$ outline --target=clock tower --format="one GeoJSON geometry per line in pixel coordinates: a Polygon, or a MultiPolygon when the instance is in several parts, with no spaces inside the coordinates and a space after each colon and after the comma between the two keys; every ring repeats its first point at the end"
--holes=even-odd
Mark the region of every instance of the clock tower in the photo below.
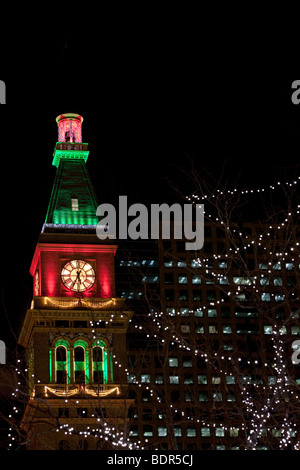
{"type": "Polygon", "coordinates": [[[89,153],[88,144],[82,142],[82,128],[83,118],[77,114],[69,113],[57,117],[58,138],[53,155],[53,164],[57,170],[45,222],[37,243],[30,269],[33,280],[33,297],[31,308],[27,311],[19,337],[19,344],[25,348],[28,374],[28,402],[22,421],[22,427],[27,436],[28,448],[38,450],[123,448],[128,436],[128,413],[132,402],[127,395],[127,378],[126,331],[133,312],[126,309],[124,300],[115,297],[114,256],[118,247],[113,240],[100,241],[96,235],[96,227],[99,221],[96,215],[97,199],[86,166],[89,153]]]}

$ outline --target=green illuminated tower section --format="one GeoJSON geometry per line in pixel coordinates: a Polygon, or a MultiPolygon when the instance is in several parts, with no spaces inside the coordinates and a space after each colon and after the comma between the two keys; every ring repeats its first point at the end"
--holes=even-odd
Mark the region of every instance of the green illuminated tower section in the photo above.
{"type": "Polygon", "coordinates": [[[58,137],[59,141],[56,144],[53,155],[53,165],[57,167],[57,171],[55,180],[44,226],[44,230],[51,228],[58,228],[64,226],[71,226],[75,228],[94,226],[100,221],[96,218],[97,201],[96,196],[86,167],[86,163],[89,155],[88,147],[88,143],[82,143],[82,137],[81,128],[83,119],[80,115],[68,113],[57,117],[56,119],[58,126],[58,137]]]}

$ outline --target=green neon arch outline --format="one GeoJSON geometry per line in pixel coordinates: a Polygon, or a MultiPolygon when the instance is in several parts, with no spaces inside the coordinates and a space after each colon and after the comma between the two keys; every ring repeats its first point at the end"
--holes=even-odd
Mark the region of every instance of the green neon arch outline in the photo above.
{"type": "MultiPolygon", "coordinates": [[[[108,361],[107,344],[102,340],[97,339],[92,345],[92,348],[99,347],[103,350],[103,372],[104,384],[107,384],[108,382],[108,361]]],[[[111,382],[113,382],[112,377],[112,367],[111,370],[111,382]]]]}
{"type": "MultiPolygon", "coordinates": [[[[67,380],[67,384],[70,384],[71,376],[71,368],[70,351],[70,347],[69,343],[65,340],[61,339],[62,340],[58,340],[55,345],[55,349],[54,354],[55,354],[54,358],[55,362],[55,379],[56,377],[57,368],[56,353],[56,349],[61,346],[66,348],[66,360],[67,380]]],[[[52,365],[53,364],[50,364],[50,368],[52,365]]],[[[51,358],[51,353],[50,356],[51,358]]]]}
{"type": "MultiPolygon", "coordinates": [[[[84,370],[86,378],[86,383],[89,383],[89,354],[88,347],[87,343],[83,340],[77,340],[74,344],[74,349],[79,346],[80,348],[81,346],[84,350],[84,370]]],[[[74,363],[74,370],[75,368],[75,361],[74,363]]]]}

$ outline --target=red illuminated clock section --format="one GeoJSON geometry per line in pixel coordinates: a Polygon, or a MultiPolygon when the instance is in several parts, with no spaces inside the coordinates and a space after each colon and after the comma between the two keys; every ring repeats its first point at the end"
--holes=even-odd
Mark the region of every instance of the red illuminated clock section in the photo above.
{"type": "Polygon", "coordinates": [[[63,267],[61,273],[61,278],[63,283],[66,288],[72,291],[77,292],[83,292],[89,289],[94,285],[95,281],[95,272],[92,266],[87,262],[83,260],[71,260],[66,263],[63,267]]]}

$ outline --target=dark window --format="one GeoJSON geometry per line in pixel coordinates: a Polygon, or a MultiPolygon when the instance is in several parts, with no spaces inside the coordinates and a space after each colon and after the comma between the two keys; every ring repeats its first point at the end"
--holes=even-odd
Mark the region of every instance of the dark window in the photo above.
{"type": "Polygon", "coordinates": [[[58,411],[58,416],[62,418],[69,418],[69,409],[67,408],[59,408],[58,411]]]}
{"type": "Polygon", "coordinates": [[[56,348],[56,382],[59,384],[65,384],[67,380],[66,365],[66,351],[65,347],[60,346],[56,348]]]}
{"type": "Polygon", "coordinates": [[[70,450],[70,445],[68,441],[64,440],[63,440],[61,441],[60,441],[58,446],[59,448],[59,450],[70,450]]]}
{"type": "Polygon", "coordinates": [[[167,284],[173,284],[174,282],[174,278],[173,273],[165,273],[164,277],[166,285],[167,284]]]}
{"type": "Polygon", "coordinates": [[[103,367],[103,349],[97,346],[93,348],[93,382],[96,383],[101,384],[104,382],[103,367]]]}
{"type": "Polygon", "coordinates": [[[83,347],[79,346],[77,346],[74,350],[75,371],[75,382],[78,383],[85,383],[85,352],[83,347]]]}
{"type": "Polygon", "coordinates": [[[78,450],[88,450],[88,444],[87,440],[79,440],[78,445],[78,450]]]}

